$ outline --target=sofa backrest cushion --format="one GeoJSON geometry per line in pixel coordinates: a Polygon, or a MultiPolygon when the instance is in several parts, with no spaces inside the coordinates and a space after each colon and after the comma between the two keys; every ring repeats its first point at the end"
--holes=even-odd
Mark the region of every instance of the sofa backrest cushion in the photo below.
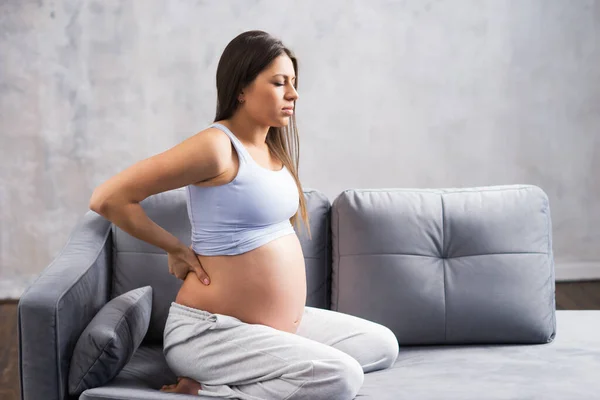
{"type": "Polygon", "coordinates": [[[387,326],[396,334],[400,344],[542,343],[550,342],[555,336],[555,288],[550,211],[547,196],[540,188],[529,185],[502,186],[461,189],[420,190],[402,189],[346,190],[335,199],[332,206],[332,243],[333,249],[332,290],[332,309],[372,320],[387,326]]]}
{"type": "MultiPolygon", "coordinates": [[[[138,287],[149,286],[153,287],[152,311],[150,323],[144,343],[162,343],[163,332],[170,305],[175,299],[182,282],[168,272],[167,255],[165,251],[130,235],[113,224],[113,263],[111,299],[138,287]]],[[[297,232],[305,258],[307,281],[307,305],[323,308],[329,308],[330,290],[330,273],[331,265],[329,216],[331,204],[325,195],[316,190],[304,188],[304,194],[307,204],[313,240],[309,240],[303,224],[297,232]]],[[[187,210],[185,188],[180,188],[151,196],[140,203],[149,218],[183,242],[188,247],[191,243],[191,228],[187,210]]]]}

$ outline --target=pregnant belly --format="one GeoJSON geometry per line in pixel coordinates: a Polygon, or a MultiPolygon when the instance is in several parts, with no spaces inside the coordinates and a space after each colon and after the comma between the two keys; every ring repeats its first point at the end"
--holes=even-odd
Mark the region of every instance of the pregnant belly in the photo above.
{"type": "Polygon", "coordinates": [[[203,285],[194,273],[189,272],[174,302],[213,313],[229,315],[251,324],[262,324],[284,331],[295,333],[302,317],[306,298],[306,280],[304,259],[299,240],[295,234],[290,234],[272,241],[256,249],[239,255],[229,256],[197,256],[211,280],[210,286],[203,285]]]}

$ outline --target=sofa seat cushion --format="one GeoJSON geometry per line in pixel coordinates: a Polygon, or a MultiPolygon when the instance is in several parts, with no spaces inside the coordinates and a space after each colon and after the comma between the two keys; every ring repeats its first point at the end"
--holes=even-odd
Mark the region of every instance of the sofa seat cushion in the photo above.
{"type": "MultiPolygon", "coordinates": [[[[357,398],[379,400],[425,400],[454,399],[467,400],[531,398],[568,400],[597,398],[600,388],[598,376],[600,363],[600,311],[557,311],[557,336],[552,343],[537,345],[493,345],[423,346],[401,347],[397,362],[391,368],[366,374],[364,382],[357,398]]],[[[130,362],[112,382],[103,387],[86,390],[80,398],[88,400],[127,399],[135,400],[181,398],[158,391],[163,384],[174,382],[176,378],[167,366],[160,347],[141,346],[130,362]]]]}
{"type": "Polygon", "coordinates": [[[554,341],[546,344],[524,345],[481,345],[401,347],[398,359],[394,366],[387,370],[374,372],[365,376],[365,381],[359,393],[362,399],[393,400],[444,400],[547,399],[574,400],[599,398],[600,389],[600,311],[556,311],[557,333],[554,341]]]}

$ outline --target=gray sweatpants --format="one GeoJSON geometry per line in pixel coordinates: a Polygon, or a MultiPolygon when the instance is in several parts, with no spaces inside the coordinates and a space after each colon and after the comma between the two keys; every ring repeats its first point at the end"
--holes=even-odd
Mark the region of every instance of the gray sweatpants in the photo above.
{"type": "Polygon", "coordinates": [[[361,318],[333,311],[306,306],[296,334],[281,331],[265,325],[245,323],[232,316],[212,313],[172,302],[164,332],[164,355],[169,366],[176,375],[193,379],[203,384],[199,395],[213,398],[246,399],[316,399],[353,399],[362,385],[365,373],[387,368],[394,364],[399,352],[397,339],[391,330],[384,326],[361,318]]]}

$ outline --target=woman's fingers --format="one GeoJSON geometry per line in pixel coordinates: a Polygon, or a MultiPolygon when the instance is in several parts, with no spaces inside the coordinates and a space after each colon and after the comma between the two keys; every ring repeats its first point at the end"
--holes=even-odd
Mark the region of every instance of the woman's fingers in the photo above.
{"type": "Polygon", "coordinates": [[[206,285],[209,285],[210,283],[210,279],[207,274],[202,268],[203,267],[199,266],[195,268],[195,271],[197,275],[201,282],[202,282],[206,285]]]}
{"type": "Polygon", "coordinates": [[[210,279],[207,274],[202,267],[198,256],[193,250],[191,245],[190,248],[192,251],[196,260],[197,264],[194,268],[196,274],[198,278],[203,284],[208,285],[210,284],[210,279]]]}

